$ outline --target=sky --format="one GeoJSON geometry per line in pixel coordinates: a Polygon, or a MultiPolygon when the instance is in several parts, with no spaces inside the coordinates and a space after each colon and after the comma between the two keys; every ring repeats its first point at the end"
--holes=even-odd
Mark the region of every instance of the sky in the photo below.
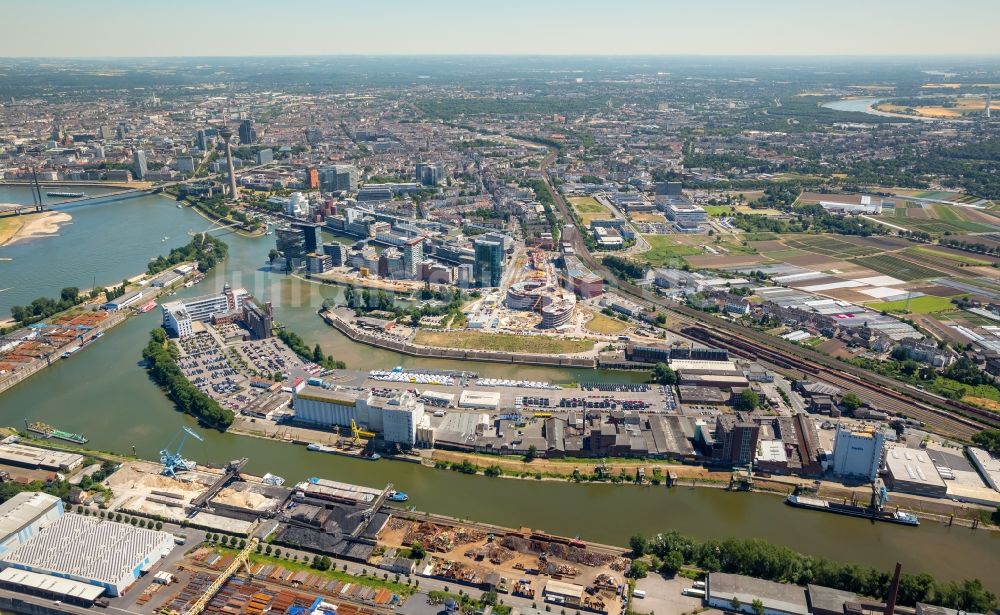
{"type": "Polygon", "coordinates": [[[995,31],[1000,21],[1000,0],[397,0],[162,0],[0,0],[0,57],[104,57],[171,56],[471,54],[535,55],[1000,55],[1000,38],[995,31]]]}

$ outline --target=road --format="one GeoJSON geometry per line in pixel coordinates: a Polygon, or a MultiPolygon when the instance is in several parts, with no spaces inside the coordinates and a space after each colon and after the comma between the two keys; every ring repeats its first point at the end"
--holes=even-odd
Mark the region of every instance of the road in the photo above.
{"type": "MultiPolygon", "coordinates": [[[[905,384],[840,361],[811,349],[739,325],[686,306],[667,301],[619,277],[589,252],[579,232],[570,238],[577,254],[585,265],[615,287],[616,292],[627,296],[641,305],[671,313],[670,330],[692,340],[731,349],[735,354],[760,361],[767,367],[798,371],[801,376],[824,381],[847,391],[853,391],[863,399],[889,411],[919,420],[943,435],[968,440],[974,434],[988,426],[1000,426],[1000,416],[955,400],[950,400],[910,387],[905,384]]],[[[569,206],[552,182],[548,169],[558,154],[553,150],[540,162],[539,169],[564,220],[571,221],[569,206]]]]}

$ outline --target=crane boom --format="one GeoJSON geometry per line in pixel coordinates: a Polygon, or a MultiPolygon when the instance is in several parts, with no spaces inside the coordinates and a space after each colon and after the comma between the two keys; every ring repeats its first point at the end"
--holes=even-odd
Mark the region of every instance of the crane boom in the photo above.
{"type": "Polygon", "coordinates": [[[256,547],[259,542],[258,537],[253,537],[247,543],[243,550],[238,553],[230,564],[212,583],[204,592],[200,598],[185,612],[185,615],[199,615],[227,581],[239,570],[240,566],[247,564],[250,555],[256,547]]]}

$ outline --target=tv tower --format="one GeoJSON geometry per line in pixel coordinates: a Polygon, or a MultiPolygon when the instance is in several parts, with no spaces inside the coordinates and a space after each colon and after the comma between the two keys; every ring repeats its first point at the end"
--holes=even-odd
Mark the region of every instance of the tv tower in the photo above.
{"type": "Polygon", "coordinates": [[[991,116],[991,107],[992,91],[989,87],[986,94],[985,111],[985,118],[990,120],[991,116]]]}
{"type": "Polygon", "coordinates": [[[235,176],[231,143],[232,131],[224,124],[218,131],[219,136],[224,140],[226,149],[227,167],[231,198],[236,201],[239,197],[239,194],[235,176]]]}

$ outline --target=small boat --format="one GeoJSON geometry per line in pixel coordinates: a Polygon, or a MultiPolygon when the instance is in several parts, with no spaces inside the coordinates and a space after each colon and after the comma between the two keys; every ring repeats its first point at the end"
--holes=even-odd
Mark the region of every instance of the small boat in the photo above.
{"type": "Polygon", "coordinates": [[[156,307],[156,303],[155,300],[151,300],[141,306],[138,309],[140,313],[147,313],[156,307]]]}
{"type": "Polygon", "coordinates": [[[334,447],[317,443],[311,443],[307,445],[307,450],[315,452],[337,453],[341,452],[334,447]]]}
{"type": "Polygon", "coordinates": [[[51,197],[72,198],[82,198],[88,196],[83,192],[47,192],[46,195],[51,197]]]}
{"type": "Polygon", "coordinates": [[[72,346],[62,353],[62,358],[68,358],[79,350],[81,346],[77,345],[72,346]]]}
{"type": "Polygon", "coordinates": [[[387,499],[394,502],[404,502],[408,501],[408,495],[404,492],[394,490],[389,492],[387,499]]]}
{"type": "Polygon", "coordinates": [[[366,452],[359,457],[366,460],[376,461],[381,459],[381,454],[374,452],[366,452]]]}
{"type": "Polygon", "coordinates": [[[99,331],[92,337],[95,339],[105,336],[103,331],[99,331]]]}
{"type": "Polygon", "coordinates": [[[179,209],[182,209],[182,205],[178,204],[175,206],[179,209]]]}

